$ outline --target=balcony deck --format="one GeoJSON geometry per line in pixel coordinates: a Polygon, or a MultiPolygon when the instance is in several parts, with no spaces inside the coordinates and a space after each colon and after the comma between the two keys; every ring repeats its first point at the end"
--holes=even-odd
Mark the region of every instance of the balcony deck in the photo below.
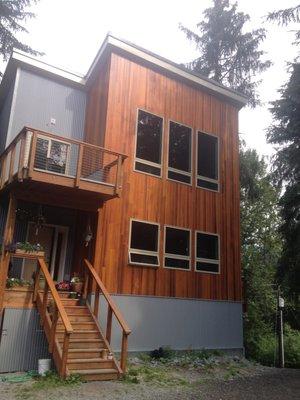
{"type": "Polygon", "coordinates": [[[122,187],[122,169],[125,155],[91,144],[41,131],[25,127],[2,154],[0,158],[0,194],[10,189],[21,199],[53,204],[90,210],[97,209],[101,202],[120,195],[122,187]]]}

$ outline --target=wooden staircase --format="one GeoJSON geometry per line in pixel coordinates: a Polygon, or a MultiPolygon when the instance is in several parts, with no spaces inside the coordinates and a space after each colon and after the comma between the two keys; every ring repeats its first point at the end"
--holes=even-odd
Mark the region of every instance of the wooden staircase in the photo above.
{"type": "Polygon", "coordinates": [[[41,321],[49,344],[49,351],[52,355],[59,375],[65,377],[71,374],[80,374],[84,380],[110,380],[117,379],[126,371],[127,341],[130,330],[122,318],[120,313],[91,264],[85,259],[85,265],[87,266],[83,301],[68,298],[68,293],[57,292],[44,260],[39,257],[38,262],[38,269],[35,280],[34,299],[41,317],[41,321]],[[120,362],[114,357],[110,344],[113,314],[123,330],[120,362]],[[98,317],[100,297],[100,292],[108,304],[106,334],[102,333],[98,317]],[[87,300],[88,287],[94,283],[96,287],[93,309],[87,300]],[[45,287],[43,291],[39,289],[40,273],[45,276],[45,287]]]}

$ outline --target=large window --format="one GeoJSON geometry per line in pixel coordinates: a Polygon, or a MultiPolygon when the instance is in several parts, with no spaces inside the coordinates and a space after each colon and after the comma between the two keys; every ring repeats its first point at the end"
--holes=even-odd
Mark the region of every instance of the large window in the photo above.
{"type": "Polygon", "coordinates": [[[138,110],[137,133],[136,144],[135,167],[136,170],[157,176],[161,176],[162,148],[162,142],[163,120],[162,118],[142,110],[138,110]]]}
{"type": "Polygon", "coordinates": [[[214,273],[219,273],[220,266],[219,253],[219,236],[215,234],[210,234],[198,231],[196,234],[196,251],[195,270],[199,272],[214,273]]]}
{"type": "Polygon", "coordinates": [[[159,226],[158,224],[135,220],[131,220],[130,230],[129,247],[129,263],[131,264],[151,266],[159,266],[158,246],[159,240],[159,226]]]}
{"type": "Polygon", "coordinates": [[[199,187],[215,191],[219,191],[219,157],[218,138],[215,136],[200,132],[198,132],[197,137],[197,187],[199,187]]]}
{"type": "Polygon", "coordinates": [[[165,226],[165,232],[164,261],[164,266],[168,268],[177,269],[190,270],[190,230],[174,227],[169,226],[165,226]]]}
{"type": "Polygon", "coordinates": [[[168,177],[169,179],[189,184],[191,184],[191,144],[192,132],[191,128],[181,124],[170,121],[169,128],[169,140],[168,163],[168,177]]]}

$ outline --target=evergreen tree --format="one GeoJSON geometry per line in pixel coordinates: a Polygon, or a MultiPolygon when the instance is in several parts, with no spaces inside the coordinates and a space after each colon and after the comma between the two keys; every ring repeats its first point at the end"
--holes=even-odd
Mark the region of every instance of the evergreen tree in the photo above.
{"type": "Polygon", "coordinates": [[[237,2],[231,5],[228,0],[213,0],[213,6],[204,11],[204,20],[198,23],[197,26],[199,34],[181,25],[180,28],[186,35],[188,39],[194,41],[200,53],[199,57],[186,66],[196,72],[200,73],[244,94],[249,98],[249,105],[254,106],[259,104],[259,99],[256,88],[261,81],[254,79],[256,75],[264,71],[271,65],[271,61],[262,61],[263,51],[259,50],[259,46],[266,37],[266,31],[262,28],[245,32],[245,25],[250,19],[249,15],[237,11],[237,2]]]}
{"type": "Polygon", "coordinates": [[[255,150],[247,149],[243,143],[240,147],[240,171],[241,193],[241,232],[243,285],[246,308],[244,315],[244,335],[246,352],[247,356],[257,358],[260,339],[272,334],[274,326],[274,319],[276,311],[276,298],[275,285],[276,270],[281,251],[281,238],[278,232],[280,221],[278,206],[278,192],[273,186],[264,160],[260,158],[255,150]]]}
{"type": "MultiPolygon", "coordinates": [[[[286,26],[290,24],[291,23],[300,23],[300,5],[297,5],[297,6],[285,9],[278,10],[273,12],[270,12],[267,16],[267,20],[272,22],[274,21],[278,23],[278,24],[282,26],[286,26]]],[[[294,44],[299,46],[300,42],[300,30],[295,31],[295,40],[294,44]]]]}
{"type": "Polygon", "coordinates": [[[19,40],[16,35],[20,33],[28,32],[23,23],[28,19],[35,17],[34,13],[27,11],[27,8],[33,3],[35,3],[39,0],[0,0],[0,54],[5,62],[7,61],[13,49],[16,48],[34,55],[40,55],[43,53],[36,51],[29,46],[19,40]]]}
{"type": "MultiPolygon", "coordinates": [[[[273,165],[275,181],[284,188],[284,193],[280,201],[282,208],[283,225],[281,229],[284,239],[283,255],[280,262],[279,276],[283,284],[287,295],[288,295],[294,309],[298,310],[298,326],[300,329],[300,64],[294,64],[293,71],[287,84],[281,91],[281,98],[272,103],[271,113],[273,113],[274,121],[268,132],[268,138],[269,142],[278,146],[273,165]]],[[[295,320],[290,314],[291,324],[295,325],[295,320]]],[[[289,311],[293,312],[292,307],[289,311]]]]}

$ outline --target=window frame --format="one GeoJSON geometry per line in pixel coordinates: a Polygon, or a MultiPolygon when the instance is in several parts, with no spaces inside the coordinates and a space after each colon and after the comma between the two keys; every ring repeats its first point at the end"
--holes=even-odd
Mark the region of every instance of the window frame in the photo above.
{"type": "Polygon", "coordinates": [[[196,188],[197,188],[210,191],[217,193],[221,192],[220,191],[220,139],[217,135],[210,133],[197,129],[196,132],[196,150],[195,169],[196,167],[195,176],[195,182],[196,188]],[[200,133],[213,137],[217,139],[217,164],[218,162],[217,169],[218,178],[217,180],[200,175],[198,175],[198,155],[199,135],[200,133]],[[215,190],[216,189],[205,188],[201,186],[198,186],[198,179],[204,180],[204,181],[217,184],[217,189],[215,190]]]}
{"type": "Polygon", "coordinates": [[[209,274],[220,275],[221,271],[221,247],[220,243],[221,241],[220,234],[216,233],[208,232],[207,231],[195,230],[195,235],[194,250],[195,252],[194,257],[195,255],[194,262],[194,268],[195,272],[209,274]],[[212,236],[216,236],[218,239],[218,258],[217,260],[213,259],[199,258],[197,256],[197,239],[198,233],[212,236]],[[216,265],[218,265],[218,271],[219,272],[198,270],[197,267],[197,262],[202,262],[211,264],[216,265]]]}
{"type": "Polygon", "coordinates": [[[186,228],[170,225],[164,225],[164,232],[163,253],[163,268],[169,269],[174,271],[178,270],[183,271],[191,271],[192,266],[191,266],[192,246],[191,248],[192,242],[192,229],[186,228]],[[168,253],[165,252],[166,240],[166,229],[168,228],[172,228],[189,232],[189,256],[185,256],[168,253]],[[188,269],[184,268],[174,267],[169,267],[165,265],[165,258],[171,258],[184,260],[188,260],[189,262],[189,267],[188,269]]]}
{"type": "Polygon", "coordinates": [[[167,180],[183,184],[190,186],[193,186],[193,144],[194,140],[193,137],[193,133],[194,131],[192,127],[186,124],[170,119],[168,121],[168,125],[167,146],[167,153],[166,155],[167,161],[166,165],[167,169],[166,174],[166,178],[167,180]],[[175,168],[169,166],[169,156],[170,134],[170,130],[171,122],[175,123],[176,124],[184,126],[190,129],[191,131],[191,141],[190,158],[191,172],[182,171],[175,168]],[[190,177],[190,183],[184,182],[171,178],[169,178],[169,171],[184,175],[190,177]]]}
{"type": "Polygon", "coordinates": [[[130,218],[129,223],[129,231],[128,252],[128,264],[130,265],[134,265],[153,268],[159,268],[160,266],[160,238],[161,234],[160,230],[160,224],[155,222],[142,220],[140,219],[134,218],[130,218]],[[153,225],[155,225],[158,227],[157,246],[157,252],[147,251],[149,250],[143,250],[131,248],[132,221],[153,225]],[[158,261],[158,264],[152,264],[142,263],[131,261],[131,253],[136,254],[147,255],[152,256],[156,256],[158,261]]]}
{"type": "Polygon", "coordinates": [[[34,167],[34,171],[35,170],[42,172],[63,176],[71,177],[73,176],[69,174],[70,166],[70,160],[71,154],[70,156],[71,150],[71,143],[63,140],[59,138],[57,139],[54,137],[50,137],[42,134],[38,134],[40,135],[37,135],[37,140],[40,139],[44,140],[48,142],[47,154],[46,158],[48,159],[52,158],[48,156],[50,156],[52,145],[53,142],[57,142],[63,144],[67,146],[67,154],[65,167],[65,171],[64,173],[56,172],[50,170],[34,167]]]}
{"type": "Polygon", "coordinates": [[[154,177],[158,178],[162,178],[163,170],[164,148],[164,130],[165,118],[162,116],[142,108],[138,107],[136,111],[135,135],[134,153],[133,164],[133,171],[139,173],[145,174],[154,177]],[[160,164],[138,158],[136,155],[137,151],[137,147],[138,127],[138,119],[139,111],[142,111],[146,113],[151,114],[157,117],[162,119],[162,123],[161,144],[161,162],[160,164]],[[146,165],[160,169],[160,174],[158,175],[153,174],[149,172],[146,172],[136,169],[136,162],[146,165]]]}

